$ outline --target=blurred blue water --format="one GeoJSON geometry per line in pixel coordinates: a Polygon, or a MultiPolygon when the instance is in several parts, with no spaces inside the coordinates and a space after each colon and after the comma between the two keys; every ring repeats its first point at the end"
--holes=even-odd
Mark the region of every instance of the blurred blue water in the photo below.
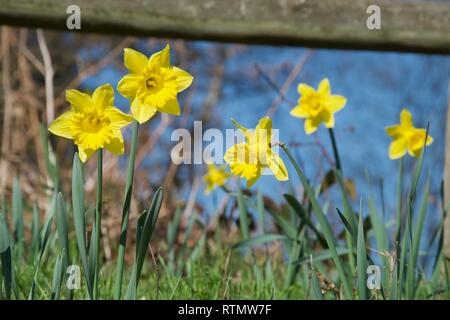
{"type": "MultiPolygon", "coordinates": [[[[368,197],[370,190],[364,173],[368,172],[375,187],[383,180],[387,217],[392,217],[395,207],[398,162],[389,160],[388,155],[389,138],[384,131],[385,126],[397,123],[401,109],[406,107],[412,112],[415,126],[425,127],[430,120],[430,133],[434,138],[434,142],[427,150],[422,183],[427,173],[431,175],[431,200],[439,198],[440,187],[443,172],[445,121],[448,97],[448,81],[450,74],[450,56],[397,53],[329,50],[316,50],[286,94],[287,100],[298,101],[296,86],[299,81],[316,87],[322,78],[328,77],[333,93],[346,96],[348,100],[346,107],[336,115],[335,133],[338,143],[345,176],[355,181],[359,197],[368,197]]],[[[280,86],[307,49],[302,48],[259,46],[249,46],[226,61],[221,98],[214,110],[213,125],[222,129],[233,128],[230,117],[234,118],[247,127],[254,127],[260,117],[264,116],[277,94],[256,71],[255,63],[269,75],[278,68],[274,81],[280,86]]],[[[327,130],[323,126],[316,136],[308,136],[304,133],[302,120],[289,116],[290,105],[282,102],[273,116],[274,128],[280,128],[280,139],[287,143],[312,143],[318,138],[332,156],[327,130]]],[[[329,169],[329,164],[325,162],[319,148],[311,146],[296,148],[295,152],[313,183],[321,183],[317,172],[329,169]]],[[[193,107],[199,107],[204,100],[211,77],[208,67],[215,62],[208,59],[198,59],[186,68],[195,76],[197,88],[193,101],[193,107]]],[[[259,189],[277,201],[281,201],[282,193],[287,191],[289,183],[280,183],[270,176],[263,176],[252,188],[259,189]]],[[[87,90],[109,81],[114,87],[125,72],[111,66],[82,84],[87,90]]],[[[437,223],[440,203],[436,200],[431,205],[426,227],[426,233],[437,223]]],[[[213,211],[223,191],[218,190],[213,197],[200,196],[200,200],[208,211],[213,211]]],[[[195,42],[188,44],[194,49],[206,52],[218,46],[231,46],[206,42],[195,42]]],[[[406,165],[407,176],[411,175],[415,160],[408,157],[406,165]]],[[[117,106],[127,106],[127,101],[116,94],[117,106]]],[[[299,184],[294,172],[288,164],[294,186],[299,184]]],[[[158,180],[165,172],[153,173],[149,178],[158,180]]],[[[156,153],[148,160],[153,162],[165,155],[156,153]]],[[[187,185],[182,196],[187,197],[191,185],[187,185]]],[[[330,204],[330,215],[337,216],[334,207],[330,204]]],[[[170,140],[170,132],[166,132],[162,139],[170,140]]],[[[177,61],[176,52],[172,52],[172,60],[177,61]]],[[[141,50],[149,54],[148,50],[142,45],[141,50]]],[[[99,52],[85,54],[102,54],[99,48],[99,52]]]]}

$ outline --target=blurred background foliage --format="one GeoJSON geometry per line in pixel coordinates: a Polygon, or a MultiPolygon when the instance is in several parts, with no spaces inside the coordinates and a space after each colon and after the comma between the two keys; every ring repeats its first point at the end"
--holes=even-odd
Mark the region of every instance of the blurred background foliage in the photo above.
{"type": "MultiPolygon", "coordinates": [[[[170,150],[176,143],[170,139],[172,131],[177,128],[193,129],[193,120],[203,120],[203,128],[232,128],[230,116],[249,128],[253,127],[259,118],[268,113],[273,117],[274,128],[280,128],[280,139],[293,150],[312,184],[325,186],[320,196],[327,204],[329,221],[337,233],[344,229],[335,209],[339,204],[339,191],[329,173],[334,163],[325,129],[311,136],[305,135],[302,122],[288,114],[298,97],[296,86],[300,81],[316,87],[322,78],[330,78],[332,92],[348,97],[347,106],[337,115],[335,129],[348,188],[357,209],[359,197],[373,196],[383,208],[388,224],[395,219],[397,163],[388,159],[389,138],[384,132],[385,126],[397,123],[400,110],[405,106],[412,110],[415,126],[424,127],[430,121],[430,133],[435,138],[425,157],[424,173],[430,173],[429,215],[425,223],[425,234],[430,235],[440,221],[441,187],[444,157],[445,112],[447,107],[450,60],[448,56],[356,51],[320,50],[286,47],[254,46],[173,40],[95,35],[44,31],[40,39],[36,30],[2,27],[1,40],[2,78],[0,116],[1,147],[0,172],[0,193],[7,203],[11,198],[13,177],[18,176],[26,203],[25,220],[30,221],[32,203],[46,204],[53,187],[45,157],[42,135],[48,122],[68,108],[64,95],[67,88],[75,88],[88,91],[108,81],[114,88],[125,72],[122,61],[124,47],[132,47],[148,55],[169,43],[172,49],[171,62],[194,75],[193,86],[181,95],[182,116],[178,117],[159,114],[140,131],[131,219],[135,220],[140,212],[148,205],[148,200],[157,186],[163,186],[165,195],[156,232],[159,240],[156,252],[167,255],[166,246],[177,245],[195,247],[200,242],[234,244],[239,238],[237,203],[220,189],[207,196],[203,194],[204,165],[176,165],[171,162],[170,150]],[[170,223],[180,218],[180,232],[170,235],[170,223]],[[54,80],[46,83],[45,75],[51,68],[54,80]],[[49,99],[48,86],[53,88],[54,104],[49,99]],[[47,48],[52,66],[45,62],[46,53],[47,48]]],[[[107,261],[114,258],[119,231],[126,158],[104,153],[103,253],[107,261]]],[[[265,176],[250,190],[243,190],[246,195],[256,195],[256,190],[260,191],[265,204],[278,212],[289,212],[282,195],[292,188],[299,193],[304,192],[298,183],[279,183],[270,176],[265,176]]],[[[71,141],[51,136],[50,141],[59,170],[60,186],[66,198],[70,199],[70,176],[75,148],[71,141]]],[[[85,167],[87,197],[93,204],[96,178],[95,161],[91,159],[85,167]]],[[[129,111],[129,102],[116,93],[116,107],[129,111]]],[[[405,172],[413,172],[414,160],[405,159],[405,172]]],[[[276,243],[267,253],[279,256],[276,243]]],[[[126,128],[124,137],[130,137],[131,128],[126,128]]],[[[48,208],[38,206],[42,216],[48,208]]],[[[269,228],[279,228],[268,219],[269,228]]],[[[252,222],[250,228],[256,232],[257,224],[252,222]]],[[[250,209],[250,213],[256,218],[257,213],[250,209]]]]}

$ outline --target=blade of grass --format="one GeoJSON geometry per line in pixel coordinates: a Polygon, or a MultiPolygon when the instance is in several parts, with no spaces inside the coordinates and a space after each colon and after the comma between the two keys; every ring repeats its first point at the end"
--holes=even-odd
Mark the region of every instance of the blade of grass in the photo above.
{"type": "Polygon", "coordinates": [[[12,202],[12,210],[14,230],[15,238],[18,246],[18,250],[19,256],[22,256],[24,248],[24,229],[23,206],[23,199],[19,179],[15,176],[13,181],[12,202]]]}
{"type": "Polygon", "coordinates": [[[264,200],[262,192],[258,188],[257,195],[257,204],[258,220],[259,228],[262,234],[266,233],[265,232],[265,217],[264,200]]]}
{"type": "Polygon", "coordinates": [[[94,225],[95,231],[95,235],[94,239],[95,243],[95,248],[94,252],[95,260],[94,268],[93,285],[93,297],[95,301],[98,297],[98,281],[100,265],[100,248],[101,226],[102,197],[103,165],[103,153],[101,148],[97,152],[97,175],[96,198],[95,223],[94,225]]]}
{"type": "Polygon", "coordinates": [[[31,243],[32,257],[34,261],[38,253],[40,248],[40,244],[41,240],[39,231],[40,229],[40,224],[39,211],[38,206],[36,201],[33,205],[32,214],[31,236],[31,243]]]}
{"type": "Polygon", "coordinates": [[[11,245],[10,236],[7,225],[2,213],[0,213],[0,257],[1,265],[2,269],[3,281],[5,288],[6,299],[8,300],[11,298],[12,284],[12,272],[11,249],[11,245]]]}
{"type": "Polygon", "coordinates": [[[265,244],[270,242],[279,241],[284,241],[288,239],[289,238],[284,235],[272,234],[266,234],[262,235],[259,235],[246,240],[241,241],[233,245],[232,249],[239,249],[254,246],[265,244]]]}
{"type": "Polygon", "coordinates": [[[360,202],[359,218],[357,240],[357,270],[358,286],[359,300],[366,300],[367,298],[366,274],[367,268],[367,257],[365,241],[364,232],[363,221],[363,217],[362,198],[360,202]]]}
{"type": "Polygon", "coordinates": [[[421,239],[424,226],[425,218],[427,213],[430,189],[430,175],[428,175],[422,198],[420,207],[416,222],[413,239],[413,259],[414,265],[417,265],[418,253],[419,252],[421,239]]]}
{"type": "Polygon", "coordinates": [[[313,297],[316,300],[323,300],[324,297],[323,296],[319,280],[317,276],[317,274],[314,270],[310,270],[311,285],[313,297]]]}
{"type": "Polygon", "coordinates": [[[126,242],[129,218],[130,209],[134,176],[136,152],[137,146],[139,123],[134,120],[133,125],[131,143],[131,148],[129,156],[127,173],[127,177],[125,191],[124,203],[122,211],[121,234],[120,232],[119,248],[117,260],[117,266],[114,290],[114,299],[119,300],[121,296],[123,278],[125,254],[126,248],[126,242]]]}
{"type": "Polygon", "coordinates": [[[156,191],[148,210],[148,211],[144,213],[142,218],[139,219],[141,224],[137,229],[138,230],[136,246],[137,244],[136,256],[131,278],[127,290],[126,299],[132,299],[136,297],[136,293],[139,282],[142,269],[145,258],[156,223],[162,203],[163,192],[161,187],[156,191]]]}
{"type": "Polygon", "coordinates": [[[64,260],[65,253],[58,255],[55,265],[54,270],[52,284],[51,300],[59,300],[60,298],[60,292],[62,280],[63,262],[63,258],[64,260]]]}
{"type": "Polygon", "coordinates": [[[305,210],[303,207],[292,194],[283,194],[284,197],[288,203],[293,209],[296,212],[300,219],[300,221],[304,223],[313,231],[321,245],[325,248],[327,247],[326,241],[323,236],[316,227],[306,214],[305,210]]]}
{"type": "Polygon", "coordinates": [[[306,178],[295,159],[293,157],[288,148],[284,144],[280,144],[281,148],[284,150],[294,167],[299,177],[311,204],[313,209],[316,214],[316,217],[322,229],[330,251],[331,252],[341,281],[344,289],[344,294],[347,299],[352,299],[352,291],[350,283],[346,275],[345,271],[344,266],[337,252],[336,247],[336,241],[331,228],[314,194],[314,192],[310,186],[306,178]]]}
{"type": "Polygon", "coordinates": [[[54,219],[56,208],[56,200],[57,198],[55,193],[51,201],[50,206],[50,210],[47,214],[40,236],[41,241],[40,246],[40,251],[39,255],[36,260],[35,265],[35,270],[30,291],[28,296],[28,300],[35,300],[35,292],[37,285],[41,262],[45,252],[49,238],[51,233],[52,223],[54,219]]]}
{"type": "Polygon", "coordinates": [[[93,287],[91,275],[91,271],[89,265],[85,239],[86,227],[84,211],[84,186],[82,169],[80,160],[77,153],[75,154],[73,163],[72,178],[72,206],[74,222],[75,231],[78,249],[83,267],[88,289],[89,297],[93,299],[93,287]]]}
{"type": "Polygon", "coordinates": [[[57,202],[55,218],[56,226],[58,234],[58,238],[61,248],[64,253],[64,266],[67,267],[70,261],[68,231],[68,225],[66,209],[64,200],[62,194],[59,192],[57,196],[57,202]]]}
{"type": "Polygon", "coordinates": [[[242,238],[245,240],[249,238],[249,232],[248,213],[246,203],[241,189],[238,185],[237,192],[237,200],[239,212],[239,224],[241,232],[242,238]]]}

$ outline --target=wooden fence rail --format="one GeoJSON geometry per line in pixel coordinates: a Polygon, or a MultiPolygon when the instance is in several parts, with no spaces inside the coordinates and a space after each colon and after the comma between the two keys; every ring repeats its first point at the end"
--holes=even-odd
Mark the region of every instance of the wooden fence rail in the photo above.
{"type": "Polygon", "coordinates": [[[0,0],[0,23],[5,24],[66,30],[67,7],[73,3],[81,8],[81,31],[119,34],[140,35],[253,43],[295,45],[312,47],[343,48],[379,50],[393,50],[436,53],[450,53],[450,2],[397,0],[106,0],[102,1],[84,0],[0,0]],[[368,17],[367,8],[374,4],[381,8],[381,30],[368,30],[366,22],[368,17]]]}

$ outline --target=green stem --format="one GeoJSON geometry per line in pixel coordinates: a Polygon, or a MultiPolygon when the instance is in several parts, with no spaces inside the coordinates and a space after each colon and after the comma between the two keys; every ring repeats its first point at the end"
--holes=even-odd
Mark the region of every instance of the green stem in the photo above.
{"type": "Polygon", "coordinates": [[[98,281],[100,265],[100,246],[101,224],[102,198],[102,175],[103,177],[102,170],[103,156],[102,149],[99,149],[97,153],[97,177],[96,200],[95,223],[95,256],[94,277],[94,300],[98,300],[98,281]]]}
{"type": "Polygon", "coordinates": [[[337,242],[333,233],[330,225],[327,220],[325,215],[317,200],[313,190],[310,185],[306,177],[295,159],[287,147],[287,146],[280,142],[280,147],[284,150],[295,169],[297,174],[300,179],[305,191],[308,198],[316,215],[317,220],[319,223],[324,234],[324,236],[332,256],[338,273],[342,283],[345,295],[347,299],[352,299],[352,289],[345,272],[344,266],[337,252],[336,245],[337,242]]]}
{"type": "MultiPolygon", "coordinates": [[[[338,149],[337,144],[335,137],[333,128],[329,128],[329,134],[332,146],[335,162],[335,166],[337,171],[341,173],[342,178],[342,168],[338,149]]],[[[356,266],[355,256],[353,255],[354,249],[354,240],[349,232],[346,230],[345,232],[347,245],[349,249],[348,257],[351,270],[355,270],[356,266]]],[[[353,210],[348,206],[350,206],[348,203],[345,213],[349,213],[353,210]]],[[[343,196],[346,197],[345,192],[345,187],[342,183],[342,188],[343,196]]],[[[349,215],[347,215],[347,219],[353,219],[349,215]]]]}
{"type": "Polygon", "coordinates": [[[334,134],[333,128],[329,128],[329,132],[330,138],[332,144],[333,152],[335,160],[335,165],[337,170],[339,170],[342,174],[342,170],[341,163],[337,146],[336,140],[334,134]]]}
{"type": "Polygon", "coordinates": [[[397,192],[397,202],[396,223],[396,228],[397,226],[396,235],[396,239],[399,244],[401,238],[402,218],[402,212],[403,208],[402,207],[403,187],[404,165],[404,161],[402,157],[399,161],[398,177],[397,192]]]}
{"type": "Polygon", "coordinates": [[[128,226],[133,184],[137,143],[139,125],[137,121],[133,121],[133,127],[131,143],[131,148],[129,156],[127,174],[127,179],[126,183],[124,203],[122,213],[121,232],[120,236],[116,275],[114,291],[114,299],[119,300],[121,296],[122,284],[123,278],[124,266],[126,243],[127,232],[128,226]]]}

